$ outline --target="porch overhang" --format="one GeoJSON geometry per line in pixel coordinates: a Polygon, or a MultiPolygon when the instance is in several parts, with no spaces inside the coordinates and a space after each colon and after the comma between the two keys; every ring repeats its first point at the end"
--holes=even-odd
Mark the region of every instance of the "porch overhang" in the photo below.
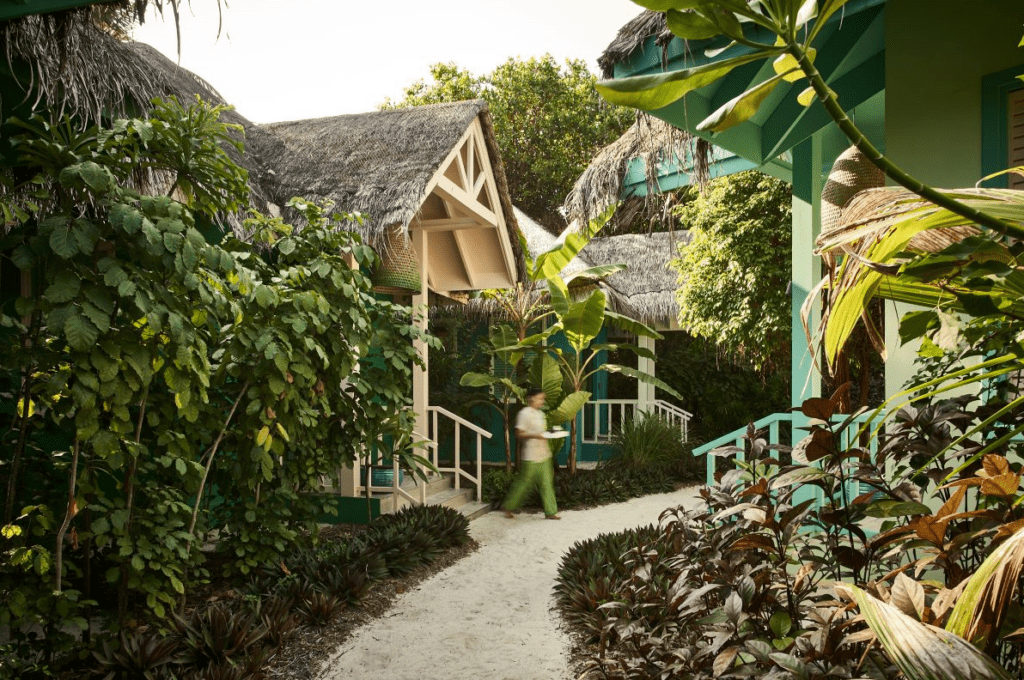
{"type": "MultiPolygon", "coordinates": [[[[511,288],[517,280],[517,270],[512,247],[481,125],[477,118],[442,164],[427,186],[424,199],[410,226],[410,235],[420,230],[425,236],[429,253],[427,276],[429,289],[445,294],[495,288],[511,288]]],[[[414,248],[419,240],[413,237],[414,248]]]]}
{"type": "MultiPolygon", "coordinates": [[[[733,160],[725,159],[718,174],[768,166],[815,133],[831,124],[831,119],[818,100],[807,108],[797,101],[797,96],[806,86],[806,81],[784,84],[776,88],[751,119],[719,134],[699,132],[695,129],[709,115],[725,103],[775,74],[769,59],[739,67],[720,80],[692,92],[676,102],[649,113],[706,140],[736,156],[733,160]]],[[[842,11],[831,18],[815,42],[818,53],[815,65],[846,111],[851,111],[885,89],[885,65],[884,0],[850,0],[842,11]]],[[[747,48],[735,47],[709,57],[706,52],[726,46],[724,38],[685,42],[675,37],[665,46],[664,55],[651,35],[642,47],[614,66],[614,80],[687,68],[724,60],[748,52],[747,48]]],[[[761,42],[774,42],[762,28],[749,30],[750,37],[761,42]]]]}

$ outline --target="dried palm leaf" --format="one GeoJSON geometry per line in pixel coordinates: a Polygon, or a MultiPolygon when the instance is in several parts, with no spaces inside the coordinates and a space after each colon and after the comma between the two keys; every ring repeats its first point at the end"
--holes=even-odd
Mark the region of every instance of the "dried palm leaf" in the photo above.
{"type": "Polygon", "coordinates": [[[889,657],[909,680],[1009,680],[1011,676],[993,660],[961,637],[940,628],[919,622],[890,605],[871,596],[856,586],[838,583],[835,588],[840,595],[856,602],[868,625],[875,634],[889,657]]]}

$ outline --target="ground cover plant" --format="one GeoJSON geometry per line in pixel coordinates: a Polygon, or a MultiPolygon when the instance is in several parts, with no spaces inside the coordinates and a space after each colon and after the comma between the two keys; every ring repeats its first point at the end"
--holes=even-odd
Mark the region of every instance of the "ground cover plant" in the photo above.
{"type": "Polygon", "coordinates": [[[68,119],[15,122],[23,132],[13,140],[19,163],[5,177],[1,206],[7,227],[0,244],[3,271],[24,274],[4,278],[0,362],[0,487],[4,496],[0,537],[0,624],[12,633],[4,661],[43,672],[89,652],[110,629],[115,632],[137,618],[169,623],[193,587],[209,577],[201,545],[215,538],[219,569],[244,576],[313,541],[325,502],[305,493],[389,429],[412,429],[407,416],[416,329],[408,309],[373,297],[368,275],[377,256],[343,227],[357,218],[295,198],[290,205],[307,217],[303,230],[248,210],[247,174],[227,157],[223,147],[238,144],[218,117],[223,108],[159,100],[148,117],[115,121],[109,127],[82,129],[68,119]],[[245,241],[221,227],[231,215],[244,220],[245,241]]]}
{"type": "Polygon", "coordinates": [[[972,462],[985,439],[967,434],[992,411],[966,397],[933,405],[903,408],[876,447],[860,446],[858,417],[835,414],[842,395],[807,401],[801,410],[809,419],[807,435],[795,448],[768,444],[750,427],[744,447],[723,447],[712,454],[736,459],[715,485],[701,491],[707,506],[699,511],[666,510],[659,525],[579,544],[563,558],[555,595],[565,618],[589,641],[582,654],[585,677],[624,678],[801,677],[1008,678],[1020,674],[1019,626],[1024,616],[1024,600],[1016,586],[1024,561],[1021,551],[1020,466],[993,452],[972,462]],[[955,454],[945,459],[934,455],[955,441],[955,454]],[[932,480],[949,476],[954,480],[937,488],[932,480]],[[931,507],[923,502],[932,492],[937,500],[931,507]]]}
{"type": "Polygon", "coordinates": [[[202,603],[186,615],[178,615],[167,627],[143,626],[103,641],[101,648],[75,668],[78,677],[86,676],[91,668],[100,677],[113,679],[155,678],[230,678],[236,680],[253,680],[261,677],[271,657],[284,651],[286,644],[303,629],[323,629],[349,608],[360,607],[369,588],[385,579],[409,573],[412,568],[429,564],[445,551],[469,543],[468,520],[454,509],[438,506],[413,507],[380,518],[362,532],[291,554],[275,568],[263,567],[234,596],[212,603],[202,603]]]}

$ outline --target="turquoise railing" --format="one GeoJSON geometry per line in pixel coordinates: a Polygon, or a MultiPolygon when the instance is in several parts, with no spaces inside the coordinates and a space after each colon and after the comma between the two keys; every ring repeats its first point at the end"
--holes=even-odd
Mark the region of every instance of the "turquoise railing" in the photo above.
{"type": "MultiPolygon", "coordinates": [[[[789,423],[791,428],[791,440],[793,445],[803,438],[793,431],[807,422],[808,418],[801,413],[784,412],[771,414],[753,423],[756,431],[768,430],[767,443],[772,444],[780,443],[780,423],[789,423]]],[[[747,427],[742,427],[692,450],[694,456],[704,455],[716,448],[732,444],[741,449],[735,456],[740,460],[744,460],[744,438],[747,432],[747,427]]],[[[840,440],[837,444],[844,450],[853,447],[860,428],[851,426],[840,433],[840,440]]],[[[706,455],[706,482],[709,487],[714,484],[716,456],[706,455]]],[[[856,417],[852,422],[863,426],[872,412],[868,411],[856,417]]],[[[852,497],[862,492],[853,482],[847,489],[847,493],[852,497]]],[[[831,419],[834,424],[840,424],[849,416],[845,414],[838,414],[831,419]]],[[[876,439],[872,437],[868,445],[871,453],[875,454],[877,445],[876,439]]]]}
{"type": "MultiPolygon", "coordinates": [[[[744,438],[748,428],[745,426],[724,435],[693,450],[693,455],[698,456],[707,454],[712,450],[719,447],[733,444],[740,449],[744,448],[744,438]]],[[[767,427],[769,431],[768,444],[779,444],[779,422],[792,422],[794,414],[787,412],[785,413],[775,413],[754,422],[755,429],[759,431],[767,427]]],[[[706,462],[707,471],[706,476],[706,483],[709,487],[714,484],[715,464],[716,456],[706,455],[706,462]]],[[[739,460],[744,460],[744,452],[740,451],[736,455],[739,460]]]]}

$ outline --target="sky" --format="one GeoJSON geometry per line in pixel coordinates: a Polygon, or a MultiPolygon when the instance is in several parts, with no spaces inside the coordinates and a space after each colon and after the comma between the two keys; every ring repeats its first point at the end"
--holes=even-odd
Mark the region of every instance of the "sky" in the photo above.
{"type": "MultiPolygon", "coordinates": [[[[258,124],[375,110],[386,98],[400,99],[406,86],[429,76],[429,64],[452,61],[480,76],[511,57],[526,58],[551,53],[561,64],[566,58],[583,59],[594,73],[598,73],[596,59],[615,36],[619,28],[643,10],[629,0],[447,0],[441,3],[418,0],[367,1],[339,0],[230,0],[223,12],[220,38],[215,0],[192,0],[190,8],[186,2],[181,19],[182,38],[180,64],[210,82],[242,115],[258,124]]],[[[168,14],[165,18],[151,17],[133,33],[136,40],[151,44],[173,60],[179,61],[173,18],[168,14]]]]}

